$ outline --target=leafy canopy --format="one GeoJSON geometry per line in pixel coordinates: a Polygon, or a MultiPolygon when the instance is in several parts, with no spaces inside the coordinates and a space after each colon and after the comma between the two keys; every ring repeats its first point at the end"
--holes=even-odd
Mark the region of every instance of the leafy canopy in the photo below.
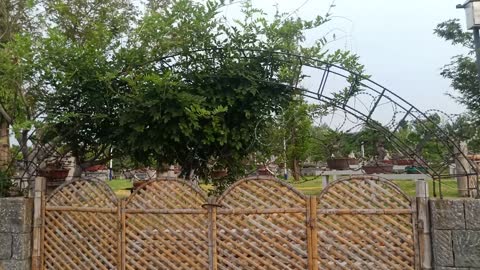
{"type": "Polygon", "coordinates": [[[477,67],[475,61],[475,47],[473,41],[473,37],[472,33],[463,30],[461,25],[458,19],[452,19],[438,24],[434,32],[440,37],[450,42],[454,45],[463,46],[466,50],[466,54],[454,56],[449,64],[445,65],[442,70],[441,75],[446,78],[451,80],[452,87],[460,94],[453,97],[460,103],[466,106],[469,112],[455,120],[447,129],[456,139],[468,142],[470,150],[479,151],[479,143],[478,128],[476,128],[480,122],[480,84],[477,67]]]}
{"type": "Polygon", "coordinates": [[[84,166],[103,162],[113,156],[127,156],[139,163],[156,166],[178,163],[183,167],[185,176],[194,169],[201,176],[216,168],[227,168],[231,175],[241,173],[245,158],[260,147],[254,136],[255,132],[266,132],[268,119],[290,104],[298,93],[291,89],[301,81],[300,60],[292,55],[298,54],[343,65],[360,72],[363,67],[358,64],[357,57],[347,52],[339,51],[328,53],[323,47],[326,39],[320,39],[311,46],[304,45],[306,30],[317,28],[329,20],[328,16],[305,20],[277,12],[271,20],[260,10],[254,8],[249,0],[242,4],[243,18],[231,22],[219,15],[225,4],[221,1],[198,2],[185,0],[166,1],[162,6],[153,1],[141,8],[126,0],[91,1],[75,0],[57,0],[47,2],[45,19],[45,34],[37,44],[39,68],[37,72],[48,91],[41,103],[45,108],[45,140],[59,140],[67,152],[71,151],[84,166]]]}

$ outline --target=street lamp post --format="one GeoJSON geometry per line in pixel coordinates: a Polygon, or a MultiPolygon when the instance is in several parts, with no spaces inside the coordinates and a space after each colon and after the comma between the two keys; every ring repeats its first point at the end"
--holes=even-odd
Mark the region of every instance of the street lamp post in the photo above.
{"type": "MultiPolygon", "coordinates": [[[[473,31],[474,42],[476,58],[477,74],[479,82],[480,80],[480,36],[479,32],[480,26],[480,0],[469,0],[462,5],[456,5],[457,9],[464,9],[466,16],[466,24],[468,29],[473,31]]],[[[459,146],[455,147],[455,151],[460,155],[456,162],[457,173],[463,174],[470,173],[468,166],[468,162],[466,156],[468,152],[467,147],[465,142],[460,142],[459,146]],[[463,170],[467,168],[467,171],[461,171],[463,167],[463,170]]],[[[469,186],[469,178],[464,176],[457,176],[457,180],[458,190],[460,196],[465,197],[470,195],[469,186]]]]}
{"type": "Polygon", "coordinates": [[[475,48],[476,58],[477,72],[480,81],[480,35],[479,31],[480,27],[480,0],[469,0],[463,4],[456,5],[457,9],[464,9],[466,14],[467,28],[468,29],[473,31],[474,42],[475,48]]]}

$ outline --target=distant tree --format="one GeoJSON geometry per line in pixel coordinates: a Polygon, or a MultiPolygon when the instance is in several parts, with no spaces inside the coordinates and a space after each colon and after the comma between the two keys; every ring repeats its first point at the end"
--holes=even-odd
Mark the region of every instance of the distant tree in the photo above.
{"type": "Polygon", "coordinates": [[[286,157],[291,171],[296,182],[299,181],[301,174],[301,164],[311,155],[312,141],[313,118],[318,114],[318,107],[312,104],[308,104],[303,98],[299,97],[292,100],[288,106],[284,114],[283,125],[280,126],[285,134],[283,136],[288,138],[286,146],[286,157]]]}
{"type": "Polygon", "coordinates": [[[458,19],[454,19],[438,24],[434,32],[440,37],[450,42],[454,45],[462,46],[469,52],[464,55],[458,55],[453,57],[450,63],[443,67],[441,74],[444,77],[451,80],[452,87],[457,91],[459,95],[454,97],[459,102],[465,105],[475,118],[477,122],[480,121],[480,82],[478,76],[477,68],[475,62],[475,52],[472,35],[468,32],[463,30],[461,25],[458,19]]]}
{"type": "Polygon", "coordinates": [[[443,142],[439,141],[436,137],[444,136],[444,134],[437,133],[436,128],[439,127],[444,131],[453,130],[449,135],[454,139],[453,129],[457,129],[457,127],[449,126],[450,124],[438,114],[430,114],[427,118],[408,121],[404,121],[396,134],[398,139],[412,150],[411,154],[420,157],[434,166],[437,164],[442,164],[452,157],[449,154],[452,149],[446,148],[443,142]]]}
{"type": "Polygon", "coordinates": [[[310,148],[308,152],[310,160],[317,162],[322,161],[324,162],[332,157],[336,157],[340,158],[349,154],[345,153],[343,145],[344,134],[341,132],[332,129],[325,125],[320,126],[313,126],[310,133],[311,135],[311,139],[310,148]]]}
{"type": "Polygon", "coordinates": [[[467,142],[469,152],[480,153],[480,129],[477,124],[478,123],[476,117],[469,114],[462,114],[455,118],[454,121],[448,122],[445,123],[445,130],[457,141],[462,141],[467,142]]]}
{"type": "Polygon", "coordinates": [[[469,149],[473,151],[480,151],[479,147],[478,138],[479,131],[478,127],[480,123],[480,82],[476,63],[475,48],[472,33],[464,30],[458,19],[452,19],[439,24],[434,31],[437,35],[453,44],[465,48],[467,52],[466,54],[454,56],[449,64],[444,67],[441,73],[444,77],[451,80],[451,84],[458,94],[453,96],[458,102],[466,106],[468,110],[466,114],[456,119],[455,123],[451,123],[447,130],[454,139],[468,142],[469,149]]]}

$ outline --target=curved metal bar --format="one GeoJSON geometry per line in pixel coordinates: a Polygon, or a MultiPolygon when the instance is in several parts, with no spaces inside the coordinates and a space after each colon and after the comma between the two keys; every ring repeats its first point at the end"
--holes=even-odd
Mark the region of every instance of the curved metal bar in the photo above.
{"type": "MultiPolygon", "coordinates": [[[[450,137],[448,133],[437,125],[426,112],[422,112],[415,106],[394,92],[374,81],[369,77],[339,65],[311,57],[306,57],[301,55],[282,52],[256,49],[235,49],[229,52],[238,52],[238,54],[224,55],[226,57],[251,59],[265,56],[265,64],[270,64],[273,57],[278,57],[277,62],[293,64],[299,72],[296,76],[300,76],[303,66],[323,71],[319,87],[316,92],[297,87],[300,77],[289,85],[295,90],[299,90],[302,95],[312,99],[327,103],[334,107],[347,113],[368,124],[372,124],[370,120],[382,99],[386,100],[390,103],[406,112],[402,119],[396,126],[394,120],[390,121],[393,131],[380,125],[376,125],[375,129],[389,136],[390,141],[398,146],[406,155],[421,161],[426,165],[429,173],[434,179],[442,179],[444,169],[448,166],[450,158],[456,159],[460,158],[455,153],[455,148],[468,163],[470,168],[463,168],[467,175],[477,175],[477,192],[479,188],[478,183],[479,170],[474,162],[468,159],[465,153],[461,152],[457,143],[450,137]],[[407,144],[395,135],[401,122],[409,118],[418,122],[421,127],[429,132],[447,149],[449,156],[438,168],[434,168],[421,157],[407,144]],[[342,103],[324,93],[330,73],[345,80],[351,86],[342,103]],[[361,89],[365,92],[371,91],[374,102],[373,106],[367,114],[348,105],[349,100],[357,94],[357,89],[361,89]]],[[[222,51],[224,48],[213,47],[195,50],[160,57],[136,66],[133,68],[139,68],[143,65],[159,63],[165,64],[174,70],[176,66],[184,65],[196,59],[192,54],[197,54],[205,59],[215,59],[209,57],[208,52],[222,51]]],[[[269,79],[274,84],[274,74],[271,65],[269,79]]],[[[463,163],[458,163],[463,167],[463,163]]]]}

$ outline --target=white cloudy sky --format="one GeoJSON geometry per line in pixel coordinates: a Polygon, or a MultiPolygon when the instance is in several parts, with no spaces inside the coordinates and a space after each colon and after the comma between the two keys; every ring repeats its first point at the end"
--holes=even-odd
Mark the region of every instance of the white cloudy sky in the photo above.
{"type": "MultiPolygon", "coordinates": [[[[366,67],[367,73],[371,75],[373,80],[394,91],[423,110],[432,109],[440,109],[449,113],[459,113],[465,109],[453,101],[445,93],[453,93],[448,80],[444,79],[439,75],[441,67],[449,62],[451,57],[464,52],[462,48],[450,45],[434,35],[433,30],[437,24],[451,18],[460,18],[463,24],[465,15],[463,10],[458,10],[454,7],[463,1],[435,0],[336,0],[332,12],[334,19],[320,29],[309,32],[307,36],[309,40],[323,36],[327,31],[335,30],[338,40],[328,45],[333,49],[339,48],[351,50],[361,57],[361,61],[366,67]]],[[[277,3],[280,10],[286,12],[291,12],[296,10],[296,14],[306,19],[325,14],[332,0],[253,0],[254,6],[264,9],[269,14],[273,14],[277,3]]],[[[239,13],[239,5],[231,5],[223,11],[227,17],[236,17],[239,13]]]]}

